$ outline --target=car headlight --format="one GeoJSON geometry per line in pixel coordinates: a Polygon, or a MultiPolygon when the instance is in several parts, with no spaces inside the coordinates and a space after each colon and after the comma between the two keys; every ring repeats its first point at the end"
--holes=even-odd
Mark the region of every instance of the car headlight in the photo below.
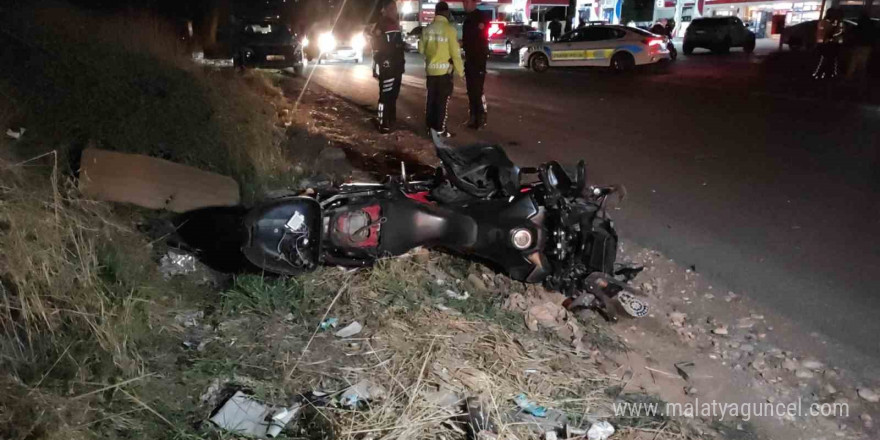
{"type": "Polygon", "coordinates": [[[361,34],[356,34],[352,39],[350,45],[351,43],[352,48],[358,51],[360,51],[364,48],[366,44],[366,40],[365,37],[361,34]]]}
{"type": "Polygon", "coordinates": [[[309,41],[308,37],[304,37],[301,43],[303,48],[307,48],[309,45],[309,41]]]}
{"type": "Polygon", "coordinates": [[[336,47],[336,40],[331,32],[325,32],[319,36],[318,43],[318,47],[322,53],[328,53],[333,51],[336,47]]]}

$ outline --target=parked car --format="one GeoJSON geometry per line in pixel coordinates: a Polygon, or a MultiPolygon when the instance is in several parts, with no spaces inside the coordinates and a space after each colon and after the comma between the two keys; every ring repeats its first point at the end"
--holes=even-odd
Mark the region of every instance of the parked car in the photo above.
{"type": "Polygon", "coordinates": [[[544,41],[544,33],[536,30],[525,24],[516,24],[494,21],[490,23],[488,31],[490,53],[497,54],[510,55],[516,53],[523,47],[532,43],[544,41]]]}
{"type": "Polygon", "coordinates": [[[561,36],[557,42],[540,42],[521,49],[519,65],[541,73],[550,67],[579,66],[600,66],[609,67],[617,71],[627,71],[639,65],[646,65],[670,60],[670,54],[667,48],[668,39],[637,28],[615,25],[594,25],[576,29],[561,36]]]}
{"type": "Polygon", "coordinates": [[[364,52],[367,45],[367,38],[364,27],[360,27],[353,29],[336,29],[330,30],[318,28],[309,34],[309,38],[305,40],[305,54],[308,61],[316,60],[320,64],[327,61],[352,61],[356,63],[362,63],[364,56],[364,52]]]}
{"type": "MultiPolygon", "coordinates": [[[[802,49],[811,50],[815,47],[817,36],[818,20],[810,20],[790,26],[784,28],[781,35],[782,43],[788,45],[791,50],[798,50],[802,49]]],[[[856,27],[856,23],[850,20],[843,20],[844,32],[844,38],[846,38],[846,34],[856,27]]]]}
{"type": "Polygon", "coordinates": [[[287,25],[278,22],[260,21],[258,22],[248,22],[242,25],[235,41],[233,56],[233,62],[236,66],[243,67],[292,68],[297,74],[301,74],[304,67],[303,45],[287,25]]]}
{"type": "Polygon", "coordinates": [[[691,54],[695,48],[704,48],[712,50],[713,52],[726,53],[733,47],[742,47],[744,52],[751,53],[755,47],[756,35],[748,29],[738,17],[706,17],[694,19],[687,28],[683,43],[683,50],[685,54],[691,54]]]}

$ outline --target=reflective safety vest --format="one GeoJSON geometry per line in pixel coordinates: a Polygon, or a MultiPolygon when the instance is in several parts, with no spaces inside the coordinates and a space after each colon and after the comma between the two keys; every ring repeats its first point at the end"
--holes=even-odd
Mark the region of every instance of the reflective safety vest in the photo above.
{"type": "Polygon", "coordinates": [[[460,48],[457,38],[457,31],[449,22],[447,18],[438,14],[430,24],[424,28],[419,42],[419,52],[425,56],[427,76],[440,76],[454,72],[460,76],[464,75],[460,48]]]}

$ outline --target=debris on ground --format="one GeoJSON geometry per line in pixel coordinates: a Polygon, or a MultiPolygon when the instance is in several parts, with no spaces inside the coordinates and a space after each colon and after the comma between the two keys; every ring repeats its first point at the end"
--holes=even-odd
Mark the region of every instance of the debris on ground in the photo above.
{"type": "Polygon", "coordinates": [[[6,134],[8,137],[17,140],[19,140],[26,130],[23,126],[18,129],[19,130],[7,129],[6,134]]]}
{"type": "Polygon", "coordinates": [[[365,379],[360,381],[343,392],[340,397],[342,404],[347,407],[356,407],[359,403],[374,400],[381,400],[387,393],[386,389],[381,385],[365,379]]]}
{"type": "Polygon", "coordinates": [[[590,440],[605,440],[615,433],[615,428],[609,422],[605,421],[601,421],[591,425],[587,433],[587,438],[590,440]]]}
{"type": "Polygon", "coordinates": [[[674,364],[675,367],[679,375],[686,381],[690,379],[690,375],[693,371],[694,366],[695,366],[694,362],[688,361],[683,361],[674,364]]]}
{"type": "Polygon", "coordinates": [[[514,400],[517,405],[520,409],[526,413],[530,414],[537,417],[545,417],[547,414],[547,410],[544,406],[540,406],[533,402],[528,399],[525,394],[519,394],[514,400]]]}
{"type": "Polygon", "coordinates": [[[320,327],[321,330],[327,330],[331,328],[336,328],[338,323],[338,318],[332,317],[328,318],[321,322],[320,327]]]}
{"type": "Polygon", "coordinates": [[[167,281],[174,276],[183,275],[196,272],[197,268],[197,259],[191,254],[171,249],[160,259],[159,271],[167,281]]]}
{"type": "Polygon", "coordinates": [[[200,325],[200,320],[204,318],[204,311],[200,310],[195,311],[183,312],[175,315],[174,319],[175,323],[185,328],[191,327],[195,327],[200,325]]]}
{"type": "Polygon", "coordinates": [[[868,388],[858,388],[857,392],[858,396],[866,401],[873,403],[877,403],[880,402],[880,395],[875,390],[868,388]]]}
{"type": "Polygon", "coordinates": [[[82,153],[79,183],[79,189],[85,197],[97,200],[113,202],[128,203],[151,209],[165,209],[173,212],[180,213],[207,207],[235,206],[240,204],[240,192],[238,183],[232,178],[176,163],[166,160],[142,155],[122,153],[91,148],[87,148],[82,153]]]}
{"type": "Polygon", "coordinates": [[[526,426],[533,434],[538,435],[545,434],[551,431],[556,432],[561,431],[565,432],[568,422],[568,417],[564,412],[554,409],[546,409],[544,415],[540,417],[535,416],[526,412],[517,409],[508,415],[514,424],[526,426]]]}
{"type": "Polygon", "coordinates": [[[300,410],[299,405],[289,408],[277,408],[269,406],[255,400],[241,391],[237,392],[225,402],[209,420],[215,425],[236,435],[243,435],[257,438],[274,437],[278,435],[284,427],[300,410]]]}
{"type": "Polygon", "coordinates": [[[350,337],[358,334],[363,330],[363,326],[358,322],[354,321],[347,326],[336,332],[335,336],[342,338],[350,337]]]}
{"type": "Polygon", "coordinates": [[[463,301],[468,299],[470,298],[470,294],[466,291],[460,294],[448,288],[445,292],[446,296],[452,299],[463,301]]]}

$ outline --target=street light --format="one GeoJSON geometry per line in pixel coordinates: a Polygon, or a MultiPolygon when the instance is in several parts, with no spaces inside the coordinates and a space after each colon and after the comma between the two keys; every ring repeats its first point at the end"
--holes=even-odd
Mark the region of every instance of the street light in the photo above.
{"type": "Polygon", "coordinates": [[[402,14],[407,15],[412,13],[413,9],[412,2],[403,2],[401,9],[402,14]]]}

